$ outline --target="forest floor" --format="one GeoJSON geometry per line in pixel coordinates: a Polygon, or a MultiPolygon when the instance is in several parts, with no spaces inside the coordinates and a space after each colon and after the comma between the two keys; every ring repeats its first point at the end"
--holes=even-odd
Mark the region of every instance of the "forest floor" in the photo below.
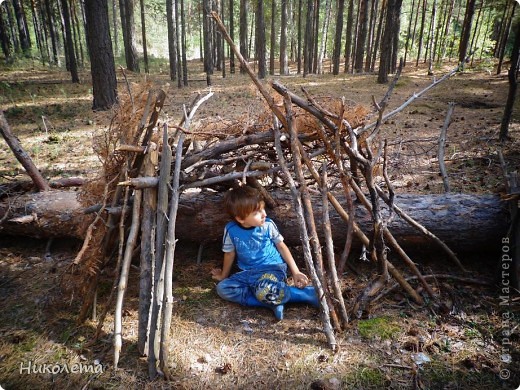
{"type": "MultiPolygon", "coordinates": [[[[49,389],[170,389],[383,389],[516,389],[520,384],[519,297],[512,291],[507,309],[502,304],[498,268],[501,248],[491,248],[489,253],[461,254],[468,273],[462,274],[440,254],[417,251],[413,256],[423,274],[449,273],[466,278],[466,282],[439,279],[432,283],[438,300],[418,307],[399,292],[389,294],[372,308],[366,317],[352,322],[346,331],[337,335],[340,350],[335,354],[328,348],[317,310],[303,306],[287,306],[285,320],[277,323],[269,310],[246,308],[222,301],[216,294],[209,270],[221,263],[221,253],[217,244],[205,248],[201,265],[196,263],[198,247],[180,241],[176,250],[170,367],[175,377],[171,382],[147,380],[147,361],[137,351],[138,266],[132,267],[124,314],[122,355],[118,371],[111,369],[113,318],[108,315],[100,340],[92,342],[97,323],[91,320],[81,325],[75,324],[82,297],[70,296],[67,275],[81,243],[70,239],[51,242],[0,235],[0,386],[6,389],[30,388],[49,389]],[[69,373],[74,368],[92,369],[98,362],[104,368],[98,372],[69,373]],[[507,312],[515,315],[514,319],[506,318],[507,312]]],[[[466,193],[502,193],[504,189],[503,171],[497,153],[501,150],[512,172],[520,167],[520,104],[515,107],[515,116],[510,129],[511,141],[502,146],[497,140],[508,89],[507,74],[494,75],[492,63],[482,63],[470,70],[455,75],[410,104],[381,128],[381,136],[391,143],[389,174],[398,193],[443,193],[437,157],[437,143],[450,101],[456,104],[447,136],[446,161],[452,191],[466,193]]],[[[91,112],[92,96],[87,73],[82,74],[83,84],[71,85],[68,73],[34,67],[26,70],[0,69],[0,105],[12,130],[47,179],[77,176],[94,177],[101,166],[92,149],[92,134],[110,125],[111,112],[91,112]]],[[[216,95],[200,108],[196,117],[209,122],[252,116],[264,104],[248,77],[236,74],[223,78],[215,73],[211,89],[216,95]]],[[[379,102],[389,86],[376,84],[376,74],[277,77],[297,94],[301,85],[315,97],[346,98],[371,109],[372,95],[379,102]]],[[[191,68],[189,88],[178,89],[171,80],[163,114],[170,119],[180,119],[183,104],[189,105],[196,93],[209,91],[197,62],[191,68]]],[[[424,68],[407,65],[389,101],[388,111],[402,105],[409,97],[427,87],[433,81],[424,68]]],[[[0,184],[27,178],[6,144],[0,142],[0,184]]],[[[375,270],[359,259],[350,260],[358,273],[348,272],[343,281],[347,298],[375,270]]],[[[101,309],[113,283],[109,275],[104,275],[100,288],[98,305],[101,309]]],[[[166,68],[146,78],[158,87],[167,88],[166,68]]],[[[435,69],[437,79],[454,67],[435,69]]],[[[144,82],[143,76],[129,75],[131,82],[144,82]]],[[[119,90],[128,87],[119,73],[119,90]]]]}

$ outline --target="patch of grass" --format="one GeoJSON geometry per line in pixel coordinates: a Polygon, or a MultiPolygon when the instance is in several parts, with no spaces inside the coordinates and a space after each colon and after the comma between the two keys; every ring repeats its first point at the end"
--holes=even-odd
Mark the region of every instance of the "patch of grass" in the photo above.
{"type": "Polygon", "coordinates": [[[486,370],[462,370],[452,366],[448,366],[440,362],[433,362],[425,366],[421,374],[421,380],[425,387],[429,389],[459,388],[463,389],[478,388],[496,388],[498,378],[493,372],[486,370]]]}
{"type": "Polygon", "coordinates": [[[349,384],[348,388],[361,389],[379,389],[384,388],[385,382],[385,377],[384,373],[380,370],[376,368],[368,367],[360,367],[348,375],[344,379],[345,383],[349,384]]]}
{"type": "Polygon", "coordinates": [[[472,328],[465,328],[464,330],[464,334],[467,338],[471,339],[475,339],[480,338],[482,337],[481,333],[476,329],[472,328]]]}
{"type": "Polygon", "coordinates": [[[365,320],[360,320],[358,323],[358,328],[359,334],[363,337],[367,339],[394,339],[400,332],[402,328],[389,317],[378,317],[374,318],[365,320]]]}

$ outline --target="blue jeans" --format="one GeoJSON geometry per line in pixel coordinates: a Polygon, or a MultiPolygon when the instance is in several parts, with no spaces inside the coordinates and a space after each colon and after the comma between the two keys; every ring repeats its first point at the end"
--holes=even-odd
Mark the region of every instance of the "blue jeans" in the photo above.
{"type": "Polygon", "coordinates": [[[243,305],[247,305],[249,297],[253,296],[259,301],[265,304],[274,306],[286,303],[289,299],[289,289],[285,282],[287,277],[287,266],[284,262],[283,264],[270,265],[252,270],[240,271],[219,282],[216,287],[217,293],[221,298],[229,301],[238,303],[243,305]]]}

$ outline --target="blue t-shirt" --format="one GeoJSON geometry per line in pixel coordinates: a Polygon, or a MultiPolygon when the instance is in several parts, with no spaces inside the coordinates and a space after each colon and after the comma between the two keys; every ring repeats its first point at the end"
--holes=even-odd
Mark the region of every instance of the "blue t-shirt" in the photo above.
{"type": "Polygon", "coordinates": [[[238,267],[242,270],[248,270],[272,264],[277,264],[284,263],[283,259],[276,247],[276,244],[283,241],[283,237],[279,232],[274,222],[267,217],[265,222],[262,226],[258,227],[245,228],[235,221],[230,222],[225,226],[222,249],[225,253],[235,251],[238,267]]]}

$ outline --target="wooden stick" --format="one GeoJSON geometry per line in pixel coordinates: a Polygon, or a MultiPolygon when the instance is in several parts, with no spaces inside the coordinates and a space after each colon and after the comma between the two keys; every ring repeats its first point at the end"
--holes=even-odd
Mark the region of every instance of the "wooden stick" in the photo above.
{"type": "Polygon", "coordinates": [[[182,150],[185,134],[181,132],[177,143],[174,173],[172,183],[172,193],[168,221],[168,229],[165,242],[164,269],[164,293],[163,298],[164,306],[162,316],[162,322],[159,357],[159,366],[166,379],[172,379],[167,365],[169,357],[170,337],[170,330],[173,306],[173,297],[172,293],[173,283],[173,274],[174,256],[176,244],[175,231],[178,206],[180,193],[179,188],[179,181],[181,166],[182,154],[182,150]]]}
{"type": "Polygon", "coordinates": [[[130,186],[135,188],[136,189],[155,188],[158,184],[159,180],[158,178],[154,176],[155,177],[143,177],[129,178],[128,180],[122,181],[117,184],[119,186],[130,186]]]}
{"type": "Polygon", "coordinates": [[[34,184],[39,191],[47,191],[51,189],[47,181],[43,177],[28,154],[23,148],[20,142],[12,132],[2,110],[0,110],[0,132],[17,160],[18,160],[32,180],[34,184]]]}
{"type": "Polygon", "coordinates": [[[163,264],[164,254],[164,240],[166,235],[167,223],[169,184],[171,180],[172,152],[171,148],[168,142],[168,129],[167,124],[164,124],[163,131],[163,150],[161,156],[157,211],[156,224],[156,231],[154,279],[153,289],[154,288],[151,306],[151,313],[149,339],[148,366],[149,376],[151,380],[155,379],[157,375],[157,360],[159,356],[160,347],[161,323],[159,319],[159,315],[162,309],[164,292],[164,268],[163,264]]]}
{"type": "Polygon", "coordinates": [[[136,190],[134,197],[132,223],[129,233],[120,275],[114,317],[114,369],[117,369],[122,345],[122,313],[123,301],[128,279],[130,265],[138,234],[140,222],[140,217],[141,199],[142,195],[141,190],[136,190]]]}
{"type": "MultiPolygon", "coordinates": [[[[478,279],[465,277],[461,277],[456,275],[444,274],[433,274],[429,275],[423,275],[423,278],[436,280],[441,279],[446,279],[468,284],[471,284],[487,286],[490,286],[494,283],[490,280],[484,281],[478,279]]],[[[400,284],[394,284],[380,293],[378,296],[374,298],[374,302],[379,300],[387,295],[396,289],[400,284]]],[[[416,276],[412,276],[405,279],[408,282],[413,280],[417,280],[416,276]]]]}
{"type": "MultiPolygon", "coordinates": [[[[149,143],[153,134],[154,129],[165,102],[166,98],[166,94],[163,90],[159,90],[157,96],[151,116],[142,141],[141,145],[146,147],[149,143]]],[[[132,164],[132,167],[129,173],[130,177],[135,177],[139,172],[145,156],[141,154],[137,154],[132,164]]]]}
{"type": "Polygon", "coordinates": [[[118,151],[131,152],[140,153],[144,153],[146,149],[146,147],[147,146],[122,144],[123,145],[119,145],[115,150],[118,151]]]}
{"type": "MultiPolygon", "coordinates": [[[[397,108],[383,116],[381,120],[383,123],[390,118],[394,116],[400,112],[415,100],[420,97],[431,89],[438,85],[450,77],[458,72],[461,67],[462,63],[453,69],[438,80],[434,80],[430,85],[419,92],[412,95],[407,101],[397,108]]],[[[360,129],[357,130],[357,134],[360,135],[364,133],[374,127],[375,127],[377,122],[372,123],[360,129]]]]}
{"type": "MultiPolygon", "coordinates": [[[[156,188],[148,188],[143,191],[143,216],[141,226],[141,245],[140,268],[139,298],[138,325],[138,351],[143,356],[147,356],[149,349],[149,344],[150,312],[152,293],[153,280],[152,265],[155,259],[154,254],[155,235],[157,199],[157,192],[156,188]]],[[[155,175],[155,168],[158,158],[158,150],[152,150],[145,156],[144,165],[144,174],[148,176],[155,175]]]]}
{"type": "Polygon", "coordinates": [[[446,136],[447,130],[451,122],[451,117],[454,110],[455,103],[451,101],[448,105],[448,109],[444,123],[439,137],[438,146],[438,158],[440,171],[442,178],[445,192],[447,193],[450,192],[450,187],[449,180],[445,164],[444,158],[445,152],[446,136]]]}
{"type": "Polygon", "coordinates": [[[280,138],[280,131],[278,126],[274,126],[275,140],[275,146],[278,156],[279,164],[283,171],[288,182],[293,199],[297,218],[300,229],[300,234],[304,258],[314,286],[317,290],[321,311],[322,322],[324,326],[324,331],[331,349],[336,350],[337,344],[332,326],[330,325],[329,309],[326,297],[322,286],[313,264],[312,257],[304,214],[299,192],[296,187],[295,183],[288,169],[282,150],[280,138]]]}
{"type": "Polygon", "coordinates": [[[322,212],[323,226],[325,238],[325,246],[331,282],[335,300],[338,304],[343,326],[343,328],[346,328],[349,322],[349,317],[346,308],[342,293],[337,271],[336,266],[330,221],[329,212],[329,206],[327,184],[327,163],[323,161],[322,168],[322,183],[321,187],[322,197],[322,206],[323,204],[322,212]]]}
{"type": "Polygon", "coordinates": [[[152,103],[153,91],[150,89],[147,96],[147,101],[141,117],[141,119],[134,137],[133,143],[131,144],[136,145],[137,145],[146,126],[146,124],[150,110],[151,104],[152,103]]]}
{"type": "Polygon", "coordinates": [[[389,193],[388,198],[388,205],[390,210],[390,214],[386,222],[387,224],[391,221],[393,214],[392,215],[394,202],[395,194],[393,186],[388,175],[387,167],[388,163],[387,146],[388,144],[386,139],[385,139],[384,143],[384,147],[383,170],[383,175],[388,192],[389,193]]]}

